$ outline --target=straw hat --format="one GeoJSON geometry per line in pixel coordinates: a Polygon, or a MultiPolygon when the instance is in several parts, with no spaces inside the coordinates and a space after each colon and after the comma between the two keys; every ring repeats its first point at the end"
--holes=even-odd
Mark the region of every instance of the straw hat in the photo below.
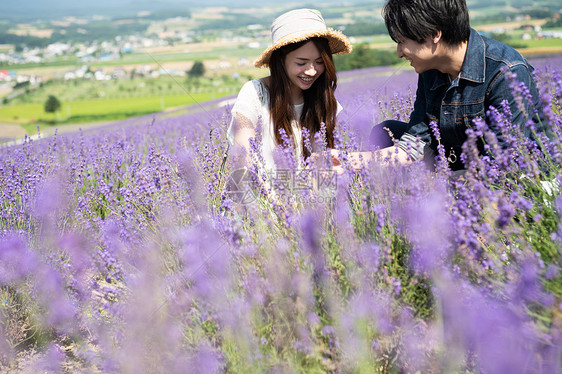
{"type": "Polygon", "coordinates": [[[293,43],[298,42],[314,37],[323,37],[328,40],[332,54],[345,54],[351,52],[352,47],[348,39],[342,32],[328,28],[321,14],[318,10],[310,9],[297,9],[285,13],[275,19],[271,26],[272,40],[272,45],[266,49],[254,63],[256,67],[268,66],[272,52],[286,45],[293,43]]]}

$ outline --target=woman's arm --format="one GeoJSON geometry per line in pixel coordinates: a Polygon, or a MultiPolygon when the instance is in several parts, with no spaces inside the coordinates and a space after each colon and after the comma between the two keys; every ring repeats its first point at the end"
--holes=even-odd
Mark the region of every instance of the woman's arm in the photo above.
{"type": "Polygon", "coordinates": [[[236,113],[235,117],[232,124],[233,138],[233,144],[240,146],[245,150],[246,156],[246,160],[249,162],[251,159],[251,150],[250,139],[255,137],[255,128],[254,124],[250,120],[240,113],[236,113]]]}
{"type": "Polygon", "coordinates": [[[232,109],[232,118],[227,132],[229,141],[232,145],[237,146],[245,151],[247,161],[251,161],[251,150],[250,139],[256,137],[256,126],[260,118],[260,111],[263,104],[257,89],[261,87],[256,81],[249,81],[244,84],[239,93],[236,101],[232,109]]]}
{"type": "MultiPolygon", "coordinates": [[[[407,165],[413,162],[412,158],[406,151],[398,147],[393,146],[373,151],[365,151],[351,152],[346,154],[346,160],[354,170],[358,170],[369,165],[370,162],[376,160],[385,165],[396,164],[407,165]]],[[[336,171],[339,174],[343,173],[344,169],[342,165],[340,151],[336,149],[330,149],[330,155],[332,159],[332,169],[336,171]]],[[[312,157],[320,157],[313,154],[312,157]]]]}
{"type": "MultiPolygon", "coordinates": [[[[364,166],[367,166],[372,160],[378,160],[383,164],[390,164],[397,163],[403,165],[411,164],[412,159],[408,153],[399,147],[393,146],[374,151],[351,152],[347,154],[347,159],[353,169],[357,170],[364,166]]],[[[332,157],[336,159],[339,164],[340,161],[339,150],[332,149],[332,157]]]]}

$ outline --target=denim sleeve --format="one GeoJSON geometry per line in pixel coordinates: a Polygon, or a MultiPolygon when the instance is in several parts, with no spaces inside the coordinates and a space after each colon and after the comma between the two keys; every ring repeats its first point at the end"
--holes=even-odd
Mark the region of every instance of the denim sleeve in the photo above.
{"type": "Polygon", "coordinates": [[[426,106],[427,108],[425,88],[423,78],[423,74],[418,75],[418,84],[416,92],[416,98],[414,104],[414,109],[410,116],[409,127],[405,134],[399,139],[398,146],[408,153],[413,160],[417,161],[421,160],[428,149],[431,142],[430,128],[426,118],[426,106]]]}
{"type": "MultiPolygon", "coordinates": [[[[543,131],[544,127],[542,111],[538,93],[534,79],[532,75],[532,69],[524,64],[520,63],[512,66],[508,69],[504,70],[497,75],[488,89],[489,91],[486,104],[486,111],[491,106],[497,109],[501,110],[503,101],[506,100],[509,106],[511,113],[511,122],[519,126],[526,137],[534,137],[528,122],[530,119],[535,123],[535,127],[538,132],[543,131]]],[[[501,144],[502,142],[502,137],[499,129],[492,125],[491,128],[496,134],[501,144]]]]}

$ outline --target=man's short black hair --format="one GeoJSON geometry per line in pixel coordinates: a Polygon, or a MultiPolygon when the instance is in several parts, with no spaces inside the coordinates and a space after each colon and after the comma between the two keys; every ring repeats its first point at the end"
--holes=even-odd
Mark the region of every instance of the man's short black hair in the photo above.
{"type": "Polygon", "coordinates": [[[438,31],[442,31],[442,40],[449,44],[456,45],[468,40],[470,33],[469,13],[465,0],[388,0],[383,8],[382,13],[389,34],[394,41],[399,43],[402,38],[407,38],[420,43],[424,42],[427,37],[432,35],[438,31]]]}

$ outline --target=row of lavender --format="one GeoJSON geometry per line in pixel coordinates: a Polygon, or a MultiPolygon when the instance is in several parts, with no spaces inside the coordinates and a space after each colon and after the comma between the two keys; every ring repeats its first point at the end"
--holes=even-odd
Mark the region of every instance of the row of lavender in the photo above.
{"type": "MultiPolygon", "coordinates": [[[[241,156],[232,150],[225,160],[228,107],[206,104],[184,115],[126,120],[97,132],[56,136],[0,149],[0,369],[35,372],[295,372],[300,371],[331,372],[558,372],[562,366],[562,283],[559,222],[562,119],[560,103],[562,86],[559,57],[535,62],[541,95],[555,136],[536,145],[528,144],[499,111],[495,116],[513,145],[508,151],[498,148],[484,123],[476,123],[465,148],[469,169],[462,179],[454,178],[439,162],[435,173],[423,166],[383,167],[379,161],[359,172],[348,170],[337,176],[320,163],[300,173],[290,155],[280,154],[280,172],[274,177],[253,169],[241,171],[241,156]],[[485,139],[495,158],[479,158],[474,152],[477,140],[485,139]]],[[[344,152],[365,148],[362,142],[372,125],[385,118],[406,119],[411,109],[416,76],[410,71],[375,68],[341,74],[337,97],[344,107],[336,143],[344,152]]]]}

